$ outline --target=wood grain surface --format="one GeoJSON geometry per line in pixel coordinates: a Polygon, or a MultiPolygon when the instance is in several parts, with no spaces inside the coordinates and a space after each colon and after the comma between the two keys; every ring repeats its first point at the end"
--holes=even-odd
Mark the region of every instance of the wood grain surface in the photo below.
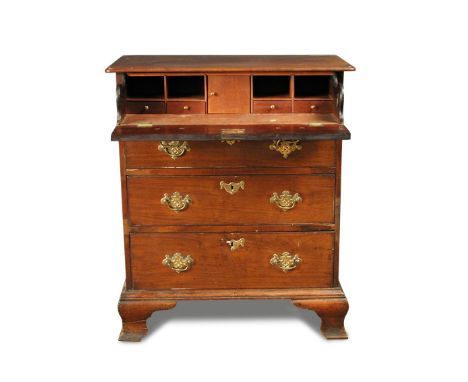
{"type": "Polygon", "coordinates": [[[238,233],[148,234],[132,234],[130,238],[132,261],[133,287],[137,289],[198,288],[261,288],[302,287],[331,287],[334,237],[332,232],[315,232],[313,233],[286,233],[279,235],[272,233],[238,233]],[[176,252],[191,256],[194,261],[192,268],[187,271],[178,273],[161,263],[165,256],[176,252]],[[286,251],[298,255],[302,261],[296,268],[288,272],[284,272],[269,262],[274,253],[279,254],[286,251]],[[229,240],[243,237],[246,245],[233,252],[225,242],[229,240]]]}
{"type": "Polygon", "coordinates": [[[354,67],[339,57],[335,55],[255,55],[244,56],[240,55],[195,55],[191,56],[185,55],[128,55],[121,57],[107,68],[105,72],[125,72],[130,73],[137,72],[176,72],[180,73],[189,72],[265,72],[288,71],[354,71],[354,67]]]}
{"type": "Polygon", "coordinates": [[[220,141],[188,141],[190,150],[180,157],[173,159],[166,153],[158,150],[160,141],[135,142],[131,141],[125,142],[126,152],[126,164],[127,168],[237,168],[285,167],[296,168],[300,167],[335,168],[335,148],[336,142],[332,140],[322,141],[306,141],[300,142],[301,149],[293,152],[285,159],[279,151],[269,149],[273,141],[242,141],[230,144],[220,141]]]}
{"type": "Polygon", "coordinates": [[[193,176],[127,176],[129,225],[193,225],[208,224],[213,225],[297,223],[334,223],[334,196],[335,176],[328,175],[283,175],[193,176]],[[280,194],[286,190],[293,194],[298,193],[303,200],[285,212],[269,201],[273,193],[280,194]],[[161,203],[161,199],[165,193],[171,195],[178,191],[183,197],[189,195],[192,203],[183,211],[173,211],[166,205],[161,203]],[[244,181],[245,187],[232,195],[220,188],[221,180],[227,183],[244,181]]]}

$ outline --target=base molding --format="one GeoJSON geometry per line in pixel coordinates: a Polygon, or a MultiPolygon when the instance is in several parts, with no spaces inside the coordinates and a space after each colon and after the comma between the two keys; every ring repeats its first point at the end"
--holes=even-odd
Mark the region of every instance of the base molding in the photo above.
{"type": "Polygon", "coordinates": [[[214,300],[285,299],[292,300],[293,304],[300,308],[314,310],[321,319],[321,330],[326,339],[348,339],[344,326],[344,320],[349,308],[347,300],[342,288],[339,286],[332,288],[273,289],[226,289],[204,290],[157,290],[153,291],[143,290],[128,290],[124,287],[119,301],[118,308],[122,321],[122,329],[119,340],[124,341],[139,341],[146,335],[148,330],[146,320],[155,312],[159,310],[166,310],[174,308],[179,300],[214,300]]]}

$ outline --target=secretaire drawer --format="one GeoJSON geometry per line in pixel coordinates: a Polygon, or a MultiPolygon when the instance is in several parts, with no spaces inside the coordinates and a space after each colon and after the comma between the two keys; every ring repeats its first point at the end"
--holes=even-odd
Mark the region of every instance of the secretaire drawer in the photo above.
{"type": "Polygon", "coordinates": [[[131,234],[130,245],[133,289],[210,288],[288,288],[331,287],[333,271],[334,234],[329,232],[303,233],[183,233],[131,234]]]}
{"type": "Polygon", "coordinates": [[[334,175],[286,175],[209,176],[128,176],[127,180],[129,220],[131,225],[222,225],[251,224],[334,223],[334,191],[335,179],[334,175]]]}
{"type": "Polygon", "coordinates": [[[167,101],[167,114],[205,114],[205,102],[197,101],[167,101]]]}
{"type": "Polygon", "coordinates": [[[126,102],[126,113],[131,114],[160,114],[165,113],[165,102],[126,102]]]}
{"type": "Polygon", "coordinates": [[[126,168],[198,167],[291,167],[335,167],[335,140],[327,141],[185,141],[150,141],[134,142],[130,141],[125,143],[126,168]]]}
{"type": "Polygon", "coordinates": [[[266,101],[253,101],[253,113],[290,113],[292,110],[292,101],[281,101],[270,100],[266,101]]]}
{"type": "Polygon", "coordinates": [[[293,111],[295,113],[332,113],[334,110],[334,105],[333,101],[317,100],[294,100],[293,111]]]}

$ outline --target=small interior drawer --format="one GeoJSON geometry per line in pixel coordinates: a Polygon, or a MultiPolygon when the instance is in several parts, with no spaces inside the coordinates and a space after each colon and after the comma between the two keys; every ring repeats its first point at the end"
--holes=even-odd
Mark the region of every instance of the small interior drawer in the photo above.
{"type": "Polygon", "coordinates": [[[333,101],[315,100],[295,100],[293,108],[294,113],[332,113],[334,108],[333,101]]]}
{"type": "Polygon", "coordinates": [[[197,101],[167,101],[167,114],[205,114],[205,102],[197,101]]]}
{"type": "Polygon", "coordinates": [[[270,100],[266,101],[253,101],[253,113],[290,113],[292,110],[292,101],[281,101],[270,100]]]}
{"type": "Polygon", "coordinates": [[[126,107],[126,113],[131,114],[160,114],[165,113],[165,106],[164,102],[127,102],[126,107]]]}

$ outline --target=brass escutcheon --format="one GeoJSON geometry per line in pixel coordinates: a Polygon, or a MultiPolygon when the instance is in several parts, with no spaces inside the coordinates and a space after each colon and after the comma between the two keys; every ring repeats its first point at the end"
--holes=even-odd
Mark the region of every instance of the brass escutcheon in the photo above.
{"type": "Polygon", "coordinates": [[[297,150],[301,150],[302,146],[299,143],[301,142],[298,140],[276,140],[269,146],[270,150],[275,150],[282,154],[283,158],[287,159],[289,155],[293,152],[297,150]]]}
{"type": "Polygon", "coordinates": [[[234,145],[236,142],[240,142],[240,140],[221,140],[222,144],[223,142],[227,143],[230,146],[234,145]]]}
{"type": "Polygon", "coordinates": [[[227,183],[223,181],[221,181],[220,184],[220,189],[224,189],[227,192],[232,195],[238,192],[240,188],[241,189],[244,190],[245,183],[244,181],[236,182],[231,182],[227,183]]]}
{"type": "Polygon", "coordinates": [[[185,141],[161,141],[159,145],[158,146],[158,150],[164,152],[170,156],[173,159],[180,157],[186,153],[184,152],[189,152],[190,148],[187,142],[185,141]]]}
{"type": "Polygon", "coordinates": [[[270,198],[270,203],[273,203],[277,205],[277,207],[284,211],[294,208],[297,202],[301,202],[302,200],[301,196],[297,193],[296,192],[293,196],[289,191],[285,190],[279,195],[275,192],[274,192],[270,198]]]}
{"type": "Polygon", "coordinates": [[[188,194],[183,197],[182,196],[179,192],[175,192],[170,196],[169,194],[165,193],[161,199],[161,204],[166,205],[172,210],[175,211],[181,211],[188,207],[188,206],[191,202],[191,198],[188,194]]]}
{"type": "Polygon", "coordinates": [[[190,269],[194,261],[190,255],[185,256],[178,252],[171,255],[166,254],[164,259],[162,260],[162,264],[170,268],[178,273],[186,271],[190,269]]]}
{"type": "Polygon", "coordinates": [[[241,238],[237,240],[229,240],[225,242],[227,243],[230,248],[231,251],[237,250],[240,247],[244,247],[245,243],[245,239],[243,238],[241,238]]]}
{"type": "Polygon", "coordinates": [[[293,255],[288,252],[284,252],[279,255],[275,254],[273,256],[270,260],[270,264],[276,266],[282,270],[283,272],[287,272],[291,270],[296,268],[302,261],[303,260],[297,256],[299,255],[293,255]]]}

